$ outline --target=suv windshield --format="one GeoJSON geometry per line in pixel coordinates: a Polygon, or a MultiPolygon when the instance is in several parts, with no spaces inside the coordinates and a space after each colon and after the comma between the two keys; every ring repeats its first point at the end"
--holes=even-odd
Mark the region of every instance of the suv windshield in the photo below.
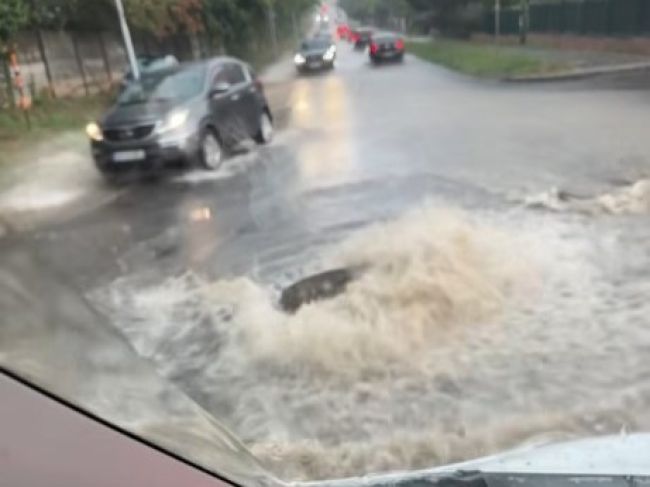
{"type": "MultiPolygon", "coordinates": [[[[264,469],[294,487],[317,487],[294,483],[435,468],[503,456],[507,451],[545,441],[643,435],[650,443],[650,0],[0,0],[0,363],[151,441],[253,487],[264,469]],[[140,60],[143,78],[132,83],[123,75],[140,60]]],[[[608,447],[600,472],[650,472],[650,453],[643,456],[644,470],[608,447]]],[[[0,478],[5,452],[0,408],[0,478]]],[[[547,472],[554,472],[558,457],[548,456],[547,472]]]]}
{"type": "Polygon", "coordinates": [[[326,38],[314,38],[316,39],[305,40],[301,45],[301,50],[305,51],[316,50],[325,50],[329,48],[331,44],[330,40],[326,38]]]}
{"type": "Polygon", "coordinates": [[[0,247],[4,262],[0,269],[0,308],[5,316],[12,316],[12,320],[3,320],[0,326],[0,365],[68,400],[126,430],[153,441],[164,448],[178,453],[194,463],[237,482],[255,486],[268,475],[237,439],[204,410],[171,383],[160,378],[150,363],[137,356],[133,348],[116,329],[95,311],[74,291],[56,279],[44,267],[40,268],[27,253],[0,247]]]}
{"type": "Polygon", "coordinates": [[[118,98],[118,105],[124,105],[139,104],[157,101],[177,100],[182,101],[192,98],[200,94],[204,87],[206,76],[206,65],[198,65],[171,72],[146,74],[137,82],[130,83],[118,98]]]}

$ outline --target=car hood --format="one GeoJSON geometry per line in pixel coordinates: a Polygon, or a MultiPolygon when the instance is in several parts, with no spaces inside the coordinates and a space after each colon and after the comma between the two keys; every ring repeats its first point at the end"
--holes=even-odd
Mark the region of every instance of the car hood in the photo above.
{"type": "Polygon", "coordinates": [[[122,334],[89,304],[84,297],[58,277],[57,273],[20,243],[20,236],[0,239],[0,311],[12,320],[0,320],[0,368],[6,368],[23,379],[47,390],[52,394],[73,403],[92,414],[105,419],[115,426],[150,441],[164,450],[175,452],[197,465],[218,472],[235,485],[251,487],[270,487],[279,483],[252,455],[240,441],[211,415],[173,384],[161,378],[150,362],[139,356],[122,334]]]}
{"type": "Polygon", "coordinates": [[[480,470],[486,472],[499,472],[600,475],[650,475],[650,433],[638,433],[596,437],[580,439],[564,442],[558,442],[528,445],[508,452],[459,464],[452,465],[434,470],[445,471],[463,469],[480,470]]]}
{"type": "Polygon", "coordinates": [[[152,102],[145,103],[122,105],[114,105],[104,116],[101,121],[103,127],[110,127],[154,122],[163,119],[169,112],[178,107],[178,104],[171,102],[152,102]]]}
{"type": "Polygon", "coordinates": [[[470,472],[520,474],[543,474],[581,476],[650,476],[650,433],[635,434],[595,437],[562,442],[531,444],[499,454],[478,459],[424,470],[383,474],[325,482],[311,482],[309,487],[347,487],[395,485],[412,480],[433,477],[460,472],[470,472]]]}

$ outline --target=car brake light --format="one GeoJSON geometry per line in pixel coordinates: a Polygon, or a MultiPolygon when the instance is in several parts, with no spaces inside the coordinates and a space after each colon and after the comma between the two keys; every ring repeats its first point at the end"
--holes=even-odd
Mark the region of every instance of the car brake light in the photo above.
{"type": "Polygon", "coordinates": [[[370,46],[370,52],[373,54],[377,53],[378,49],[378,45],[377,44],[373,42],[370,46]]]}
{"type": "Polygon", "coordinates": [[[404,42],[402,39],[398,39],[395,45],[397,50],[403,50],[404,48],[404,42]]]}

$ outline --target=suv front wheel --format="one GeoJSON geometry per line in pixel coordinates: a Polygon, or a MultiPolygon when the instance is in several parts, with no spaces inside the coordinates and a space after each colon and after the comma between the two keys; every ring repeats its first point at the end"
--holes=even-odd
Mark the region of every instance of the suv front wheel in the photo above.
{"type": "Polygon", "coordinates": [[[271,142],[273,137],[274,131],[273,124],[270,116],[267,110],[263,110],[259,118],[259,122],[258,131],[254,137],[255,142],[259,144],[267,144],[271,142]]]}
{"type": "Polygon", "coordinates": [[[221,166],[225,158],[225,154],[223,146],[216,133],[210,129],[206,129],[201,136],[199,152],[199,161],[204,168],[210,170],[216,170],[221,166]]]}

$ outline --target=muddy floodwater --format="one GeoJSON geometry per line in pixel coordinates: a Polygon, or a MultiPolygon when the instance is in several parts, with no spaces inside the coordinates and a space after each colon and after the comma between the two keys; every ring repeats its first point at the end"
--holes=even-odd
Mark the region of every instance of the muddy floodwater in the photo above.
{"type": "Polygon", "coordinates": [[[250,276],[212,282],[193,272],[153,284],[140,276],[125,277],[93,294],[92,300],[105,310],[143,356],[152,359],[158,369],[239,436],[263,463],[284,479],[317,479],[438,465],[497,452],[529,442],[650,429],[650,357],[648,231],[643,216],[554,211],[517,206],[501,211],[465,211],[430,203],[408,211],[401,217],[362,228],[295,272],[302,275],[343,265],[364,265],[366,270],[340,297],[308,305],[292,316],[283,314],[276,304],[285,276],[263,280],[250,276]]]}

